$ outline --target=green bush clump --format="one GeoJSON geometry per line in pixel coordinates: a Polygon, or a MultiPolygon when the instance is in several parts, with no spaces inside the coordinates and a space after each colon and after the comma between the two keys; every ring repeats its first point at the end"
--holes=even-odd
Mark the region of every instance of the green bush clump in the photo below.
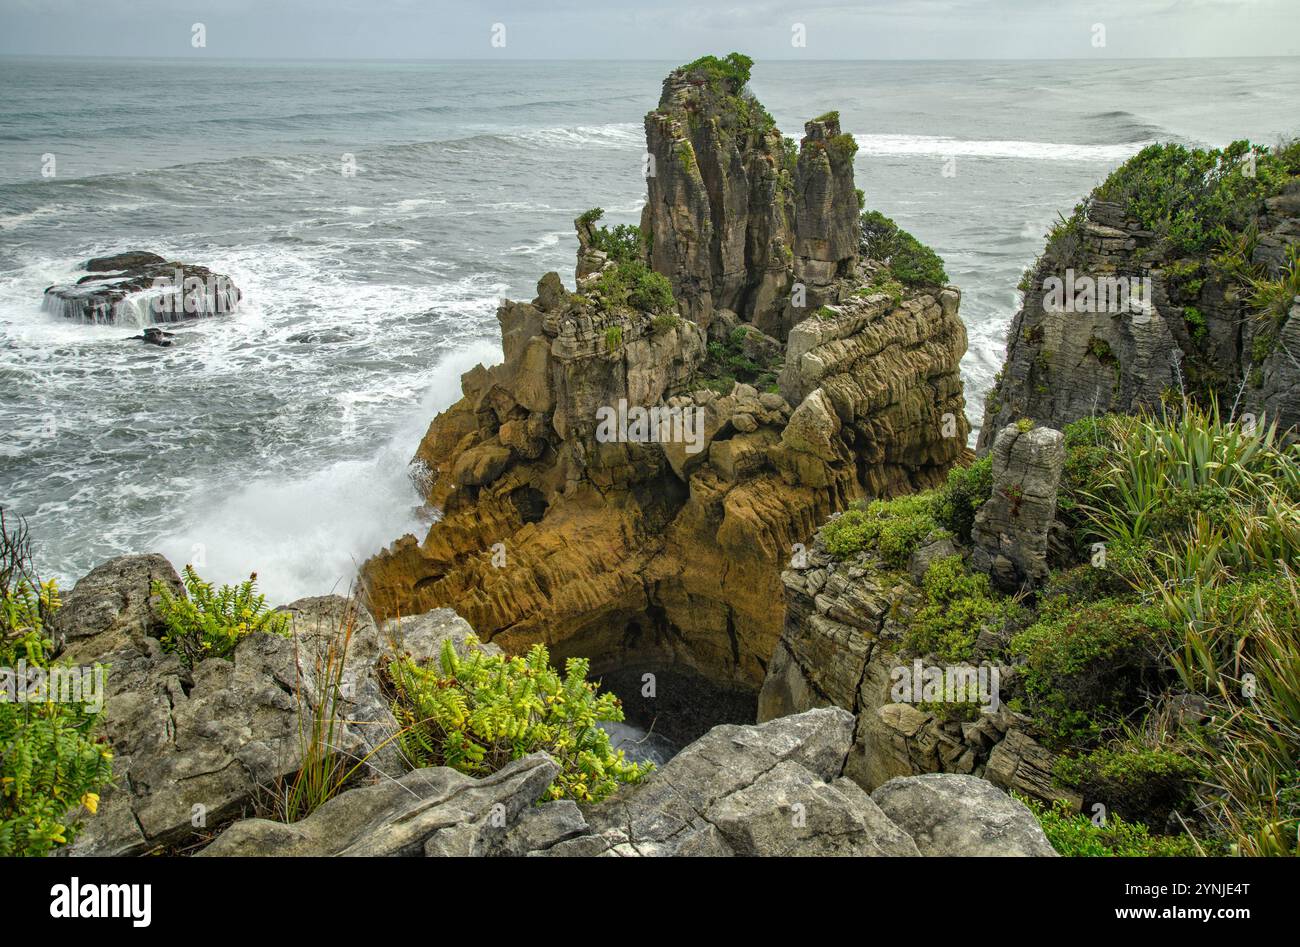
{"type": "Polygon", "coordinates": [[[256,632],[289,636],[290,614],[267,609],[264,595],[256,591],[256,573],[237,586],[224,585],[218,590],[200,578],[192,566],[186,564],[182,577],[186,594],[176,595],[162,583],[154,583],[153,592],[161,598],[159,607],[165,627],[162,640],[164,648],[179,654],[186,665],[191,666],[208,657],[229,657],[242,639],[256,632]]]}
{"type": "Polygon", "coordinates": [[[946,485],[940,489],[935,511],[935,518],[939,525],[947,530],[964,543],[969,543],[976,512],[992,496],[992,454],[987,454],[965,467],[954,467],[949,471],[946,485]]]}
{"type": "Polygon", "coordinates": [[[1054,766],[1053,774],[1061,784],[1080,791],[1086,804],[1095,801],[1104,803],[1110,811],[1126,818],[1159,827],[1164,825],[1168,813],[1187,801],[1191,791],[1189,781],[1203,776],[1202,767],[1183,750],[1155,749],[1124,742],[1116,746],[1101,748],[1077,757],[1060,756],[1054,766]]]}
{"type": "Polygon", "coordinates": [[[485,654],[471,639],[467,657],[459,656],[450,640],[445,641],[438,661],[422,665],[406,657],[385,664],[385,678],[391,695],[394,715],[403,727],[399,740],[408,757],[419,766],[444,765],[475,776],[494,772],[511,761],[538,751],[546,751],[562,769],[547,793],[550,799],[568,798],[585,802],[600,801],[621,784],[639,782],[653,766],[626,761],[622,751],[614,751],[600,722],[624,720],[620,700],[611,693],[598,694],[596,686],[587,681],[588,660],[568,658],[563,676],[550,666],[547,648],[537,643],[524,658],[485,654]]]}
{"type": "Polygon", "coordinates": [[[1288,318],[1296,296],[1300,294],[1300,248],[1293,244],[1287,248],[1285,261],[1277,278],[1272,280],[1248,276],[1247,281],[1250,287],[1250,303],[1260,321],[1265,322],[1265,332],[1277,331],[1288,318]]]}
{"type": "Polygon", "coordinates": [[[606,270],[601,274],[596,287],[609,306],[629,306],[641,312],[656,313],[676,312],[676,304],[669,281],[662,275],[652,270],[639,260],[617,262],[615,267],[606,270]]]}
{"type": "MultiPolygon", "coordinates": [[[[112,752],[98,735],[103,707],[86,701],[36,700],[30,691],[24,691],[27,700],[17,700],[17,688],[30,684],[15,677],[13,696],[0,689],[0,857],[43,856],[75,839],[86,813],[95,814],[101,792],[112,781],[112,752]]],[[[31,669],[51,670],[54,642],[46,633],[47,620],[61,607],[55,582],[41,582],[32,572],[26,526],[20,519],[13,529],[0,508],[0,667],[13,670],[21,659],[31,669]]],[[[96,671],[101,696],[105,679],[101,668],[96,671]]]]}
{"type": "Polygon", "coordinates": [[[706,357],[700,368],[700,385],[728,395],[737,381],[753,385],[761,390],[770,390],[775,383],[776,375],[783,363],[779,349],[773,351],[759,363],[744,353],[744,342],[749,333],[755,331],[751,325],[737,325],[723,341],[711,341],[706,348],[706,357]]]}
{"type": "Polygon", "coordinates": [[[1119,204],[1145,227],[1158,235],[1170,250],[1187,256],[1217,249],[1224,229],[1231,233],[1243,232],[1261,208],[1264,199],[1277,193],[1300,172],[1300,151],[1294,143],[1272,150],[1238,140],[1222,150],[1189,149],[1179,144],[1149,145],[1119,168],[1094,192],[1098,199],[1119,204]]]}
{"type": "Polygon", "coordinates": [[[1041,608],[1039,620],[1013,637],[1010,647],[1011,655],[1024,661],[1024,686],[1036,720],[1055,744],[1084,746],[1096,742],[1110,718],[1118,716],[1140,704],[1139,684],[1153,673],[1160,649],[1170,633],[1170,624],[1158,608],[1116,599],[1106,599],[1079,607],[1041,608]]]}
{"type": "Polygon", "coordinates": [[[1027,805],[1035,815],[1052,845],[1060,855],[1067,857],[1190,857],[1206,854],[1189,835],[1171,836],[1151,835],[1146,826],[1139,823],[1130,823],[1115,815],[1108,816],[1100,826],[1086,816],[1072,811],[1069,804],[1060,799],[1049,808],[1039,801],[1016,794],[1016,798],[1027,805]]]}
{"type": "Polygon", "coordinates": [[[752,58],[736,52],[733,52],[721,58],[711,55],[706,55],[679,68],[684,72],[703,72],[711,81],[722,82],[732,93],[737,92],[749,81],[753,62],[752,58]]]}
{"type": "Polygon", "coordinates": [[[928,492],[903,496],[888,500],[875,500],[864,506],[854,505],[826,524],[819,533],[825,549],[838,558],[846,558],[873,547],[889,566],[905,567],[912,550],[938,526],[933,516],[934,494],[928,492]]]}
{"type": "Polygon", "coordinates": [[[1004,620],[1007,613],[1006,602],[995,598],[987,573],[968,573],[960,554],[935,560],[929,567],[922,581],[925,603],[913,617],[905,637],[905,643],[910,650],[921,655],[935,654],[940,660],[953,663],[968,661],[972,657],[976,640],[981,629],[1004,620]]]}
{"type": "MultiPolygon", "coordinates": [[[[605,253],[609,259],[619,263],[642,259],[642,242],[640,228],[634,225],[619,224],[612,228],[591,226],[590,246],[605,253]]],[[[578,218],[579,224],[593,225],[604,216],[603,208],[596,207],[585,212],[578,218]]]]}
{"type": "Polygon", "coordinates": [[[941,287],[949,282],[942,259],[931,249],[903,230],[891,219],[877,211],[864,211],[861,216],[862,232],[862,250],[865,256],[887,264],[895,279],[907,287],[941,287]]]}

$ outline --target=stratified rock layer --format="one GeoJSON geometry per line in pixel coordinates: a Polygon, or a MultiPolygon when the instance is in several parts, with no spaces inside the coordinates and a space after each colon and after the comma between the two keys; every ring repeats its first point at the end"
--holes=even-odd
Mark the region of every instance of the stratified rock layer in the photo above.
{"type": "Polygon", "coordinates": [[[323,689],[315,679],[324,666],[320,660],[345,627],[353,627],[350,648],[338,681],[343,697],[336,711],[345,722],[334,736],[336,749],[357,759],[368,758],[377,772],[403,772],[407,767],[389,736],[398,729],[379,687],[376,668],[379,657],[399,649],[420,659],[435,656],[446,638],[462,648],[470,629],[447,609],[380,629],[354,601],[336,596],[303,599],[288,606],[292,638],[255,634],[241,641],[230,658],[208,658],[189,669],[160,646],[162,627],[152,589],[155,581],[179,593],[181,583],[163,556],[126,556],[100,565],[75,585],[56,617],[55,638],[64,645],[58,659],[107,668],[103,733],[113,750],[114,785],[104,790],[98,809],[70,848],[73,854],[122,855],[189,847],[206,840],[222,823],[268,803],[280,782],[300,769],[304,751],[302,715],[316,712],[323,689]]]}
{"type": "MultiPolygon", "coordinates": [[[[853,743],[845,763],[844,775],[870,791],[898,778],[937,772],[982,777],[997,787],[1049,802],[1062,800],[1077,810],[1083,800],[1054,784],[1051,773],[1056,757],[1031,737],[1032,720],[1002,704],[987,708],[973,720],[944,720],[918,702],[896,702],[893,686],[900,668],[909,669],[915,658],[902,644],[905,631],[921,601],[922,592],[909,576],[883,567],[878,558],[864,553],[841,563],[814,546],[801,566],[783,572],[787,604],[784,628],[758,700],[759,721],[772,720],[818,707],[839,707],[854,714],[853,743]]],[[[1000,700],[1009,698],[1015,675],[1014,667],[999,667],[1000,700]]]]}
{"type": "MultiPolygon", "coordinates": [[[[1005,364],[986,402],[978,449],[983,453],[1001,428],[1022,417],[1059,429],[1083,417],[1155,407],[1185,391],[1216,391],[1225,415],[1233,409],[1276,420],[1284,431],[1300,424],[1300,306],[1293,306],[1273,342],[1263,339],[1266,323],[1253,313],[1240,277],[1232,279],[1209,265],[1203,279],[1187,282],[1178,271],[1203,260],[1180,259],[1116,204],[1092,200],[1079,224],[1050,244],[1035,269],[1009,331],[1005,364]],[[1082,280],[1102,281],[1125,280],[1125,293],[1149,280],[1149,305],[1121,304],[1115,283],[1106,284],[1090,303],[1085,295],[1074,305],[1049,291],[1051,278],[1078,290],[1082,280]]],[[[1279,277],[1289,248],[1300,243],[1300,180],[1266,201],[1254,223],[1259,235],[1250,259],[1269,280],[1279,277]]]]}
{"type": "Polygon", "coordinates": [[[1048,535],[1055,517],[1057,492],[1065,461],[1064,436],[1060,431],[1040,427],[1025,431],[1013,423],[1000,431],[992,447],[993,494],[976,514],[972,534],[973,546],[972,567],[990,574],[996,584],[1008,591],[1041,583],[1047,576],[1048,535]]]}
{"type": "Polygon", "coordinates": [[[567,799],[535,805],[559,770],[547,754],[535,753],[477,780],[443,767],[416,770],[398,779],[344,792],[302,821],[291,825],[255,818],[233,824],[201,853],[207,856],[454,855],[667,857],[671,856],[780,856],[1055,855],[1030,811],[984,781],[968,777],[936,776],[892,781],[876,793],[880,802],[840,775],[850,743],[852,718],[841,709],[815,710],[759,726],[717,726],[640,784],[627,786],[603,802],[582,808],[567,799]]]}
{"type": "Polygon", "coordinates": [[[797,160],[785,157],[779,133],[746,93],[699,70],[678,70],[667,79],[659,108],[646,117],[648,147],[656,159],[642,228],[651,266],[671,280],[683,318],[642,312],[611,297],[603,278],[615,265],[594,248],[590,223],[578,222],[581,247],[576,295],[547,273],[533,302],[506,302],[499,311],[504,363],[463,375],[463,398],[433,421],[416,454],[431,505],[442,512],[422,542],[405,536],[362,568],[371,606],[382,618],[453,606],[487,639],[514,653],[544,640],[555,658],[589,655],[595,672],[687,666],[720,684],[757,690],[781,629],[781,567],[826,517],[862,495],[888,495],[935,485],[964,450],[967,431],[958,364],[967,344],[956,289],[939,287],[891,296],[865,288],[879,264],[858,259],[858,201],[852,185],[852,143],[832,115],[810,122],[797,160]],[[745,344],[780,362],[779,385],[763,393],[744,383],[722,392],[706,387],[707,344],[719,331],[746,330],[745,344]],[[598,437],[599,409],[667,408],[701,420],[697,438],[671,435],[657,441],[598,437]],[[796,276],[806,281],[803,309],[793,306],[796,276]]]}

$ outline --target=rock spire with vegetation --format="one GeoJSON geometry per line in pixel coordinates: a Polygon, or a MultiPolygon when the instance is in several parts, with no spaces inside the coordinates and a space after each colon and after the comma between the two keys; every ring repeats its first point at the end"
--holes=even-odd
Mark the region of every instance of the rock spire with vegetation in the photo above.
{"type": "Polygon", "coordinates": [[[417,452],[430,504],[443,514],[422,540],[407,536],[363,567],[372,606],[385,617],[446,605],[458,609],[483,637],[516,654],[543,640],[555,658],[590,656],[594,673],[682,666],[704,675],[718,688],[756,692],[780,630],[780,568],[823,520],[858,497],[892,495],[938,484],[965,449],[967,430],[958,364],[967,343],[957,304],[937,256],[879,214],[861,215],[862,195],[853,187],[853,143],[832,112],[807,123],[801,145],[783,137],[747,88],[749,59],[705,57],[671,73],[646,124],[651,173],[641,227],[603,228],[599,208],[580,216],[576,293],[547,273],[532,302],[507,302],[500,309],[504,362],[463,375],[463,398],[434,420],[417,452]],[[598,410],[620,406],[698,413],[704,419],[698,442],[609,441],[598,436],[598,410]]]}

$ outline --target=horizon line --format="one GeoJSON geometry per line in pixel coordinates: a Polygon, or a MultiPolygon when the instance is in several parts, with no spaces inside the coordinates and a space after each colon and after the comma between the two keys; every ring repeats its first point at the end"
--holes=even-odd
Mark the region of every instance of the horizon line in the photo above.
{"type": "MultiPolygon", "coordinates": [[[[30,53],[0,52],[1,59],[135,60],[177,62],[278,62],[437,63],[475,63],[496,61],[509,63],[586,62],[662,63],[675,61],[675,57],[530,57],[506,55],[490,55],[471,57],[329,57],[209,56],[202,53],[167,56],[135,54],[30,53]]],[[[1182,55],[1148,56],[1092,56],[1088,55],[1045,57],[940,57],[920,58],[902,57],[862,58],[754,57],[754,63],[925,63],[948,62],[1023,62],[1044,63],[1180,61],[1300,59],[1300,53],[1280,54],[1192,56],[1182,55]]]]}

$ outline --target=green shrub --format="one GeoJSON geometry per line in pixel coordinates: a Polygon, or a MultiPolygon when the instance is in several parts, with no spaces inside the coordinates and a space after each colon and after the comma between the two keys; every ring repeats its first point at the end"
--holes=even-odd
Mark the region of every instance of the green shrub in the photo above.
{"type": "Polygon", "coordinates": [[[1186,802],[1192,791],[1191,781],[1204,775],[1201,766],[1184,751],[1150,748],[1127,743],[1095,750],[1082,756],[1058,758],[1053,770],[1054,776],[1064,785],[1081,792],[1086,803],[1102,802],[1110,812],[1157,827],[1163,826],[1168,813],[1186,802]]]}
{"type": "MultiPolygon", "coordinates": [[[[103,708],[89,702],[37,701],[29,690],[24,701],[15,700],[0,684],[0,857],[45,855],[76,838],[86,813],[95,814],[101,792],[112,781],[111,751],[97,734],[103,708]]],[[[19,661],[26,661],[28,668],[51,669],[54,643],[46,634],[46,621],[60,606],[56,583],[42,582],[33,575],[25,523],[8,521],[0,508],[0,668],[15,669],[19,661]]],[[[98,685],[102,696],[105,679],[100,668],[98,685]]],[[[16,698],[18,687],[29,684],[13,677],[16,698]]]]}
{"type": "Polygon", "coordinates": [[[994,598],[988,575],[983,573],[968,573],[960,554],[933,561],[922,580],[925,603],[912,618],[905,636],[905,644],[913,652],[923,655],[933,654],[943,661],[955,663],[971,660],[978,633],[984,628],[1004,620],[1007,613],[1004,602],[994,598]]]}
{"type": "Polygon", "coordinates": [[[897,567],[905,566],[912,551],[937,525],[933,516],[934,494],[929,492],[904,496],[889,500],[875,500],[864,506],[853,506],[823,526],[820,536],[825,549],[838,558],[845,558],[873,547],[887,564],[897,567]]]}
{"type": "Polygon", "coordinates": [[[655,315],[652,321],[652,333],[656,335],[664,334],[682,325],[684,321],[678,314],[669,312],[662,312],[655,315]]]}
{"type": "Polygon", "coordinates": [[[596,288],[610,307],[629,306],[639,311],[651,313],[671,313],[676,311],[676,305],[669,282],[666,277],[652,270],[639,260],[630,260],[617,263],[615,267],[603,271],[597,283],[596,288]]]}
{"type": "Polygon", "coordinates": [[[1159,651],[1171,628],[1159,609],[1116,599],[1108,599],[1078,607],[1041,610],[1039,620],[1011,639],[1011,655],[1024,660],[1024,686],[1037,722],[1051,740],[1059,744],[1089,745],[1097,740],[1110,721],[1142,703],[1138,687],[1153,671],[1159,651]]]}
{"type": "Polygon", "coordinates": [[[563,676],[550,666],[547,648],[536,643],[525,658],[487,654],[472,639],[467,657],[459,657],[450,640],[444,642],[439,661],[421,665],[405,657],[386,663],[386,678],[393,696],[393,713],[404,729],[399,739],[408,756],[419,766],[446,765],[473,776],[495,772],[510,761],[540,750],[549,753],[562,770],[548,791],[549,798],[599,802],[620,784],[638,782],[653,767],[626,761],[622,752],[611,750],[608,733],[596,724],[624,719],[619,699],[611,693],[600,694],[586,679],[590,664],[586,659],[568,658],[563,676]]]}
{"type": "Polygon", "coordinates": [[[1094,193],[1098,199],[1119,203],[1127,213],[1158,235],[1171,251],[1185,255],[1201,254],[1219,246],[1223,233],[1242,233],[1262,207],[1265,198],[1279,192],[1300,171],[1295,164],[1294,145],[1271,150],[1238,140],[1222,150],[1189,149],[1179,144],[1157,144],[1146,147],[1114,172],[1094,193]],[[1248,158],[1253,155],[1254,175],[1247,173],[1248,158]]]}
{"type": "Polygon", "coordinates": [[[862,250],[867,257],[887,264],[895,279],[907,287],[941,287],[948,282],[942,259],[931,249],[903,230],[891,219],[877,211],[866,211],[861,214],[862,236],[862,250]]]}
{"type": "Polygon", "coordinates": [[[1189,857],[1205,854],[1190,836],[1152,836],[1144,825],[1127,822],[1117,816],[1108,816],[1102,825],[1098,825],[1086,816],[1072,811],[1066,802],[1058,801],[1049,808],[1038,800],[1016,795],[1035,815],[1052,845],[1060,855],[1068,857],[1189,857]]]}
{"type": "MultiPolygon", "coordinates": [[[[612,230],[606,227],[591,227],[591,246],[595,249],[604,252],[610,260],[617,262],[628,262],[642,259],[641,233],[638,226],[621,224],[615,226],[612,230]]],[[[579,224],[593,225],[599,220],[603,218],[604,212],[602,208],[597,207],[584,212],[578,219],[579,224]]]]}
{"type": "Polygon", "coordinates": [[[237,586],[224,585],[218,590],[200,578],[191,565],[186,565],[182,576],[186,594],[175,595],[163,583],[155,583],[153,591],[160,597],[160,610],[165,626],[163,647],[178,654],[189,667],[208,657],[229,657],[242,639],[256,632],[288,636],[290,617],[288,613],[268,610],[264,596],[256,591],[256,573],[237,586]]]}
{"type": "Polygon", "coordinates": [[[710,341],[706,348],[706,358],[700,367],[701,385],[728,395],[735,381],[754,385],[762,389],[774,382],[776,372],[783,366],[783,356],[779,350],[773,350],[762,364],[745,355],[743,348],[744,342],[751,331],[757,331],[751,326],[746,324],[734,327],[724,341],[710,341]],[[726,383],[720,387],[713,382],[726,383]]]}
{"type": "Polygon", "coordinates": [[[935,518],[937,522],[965,544],[970,542],[975,515],[980,507],[991,497],[993,485],[991,469],[993,455],[987,454],[965,467],[954,467],[949,471],[946,485],[940,489],[936,505],[935,518]]]}
{"type": "Polygon", "coordinates": [[[1300,248],[1293,244],[1287,248],[1286,259],[1278,278],[1273,280],[1254,278],[1248,280],[1251,289],[1250,302],[1258,318],[1265,322],[1268,328],[1279,328],[1288,318],[1296,296],[1300,294],[1300,248]]]}
{"type": "Polygon", "coordinates": [[[749,81],[753,62],[751,58],[735,51],[721,58],[711,55],[706,55],[679,68],[684,72],[702,72],[712,81],[723,83],[731,92],[737,92],[749,81]]]}

